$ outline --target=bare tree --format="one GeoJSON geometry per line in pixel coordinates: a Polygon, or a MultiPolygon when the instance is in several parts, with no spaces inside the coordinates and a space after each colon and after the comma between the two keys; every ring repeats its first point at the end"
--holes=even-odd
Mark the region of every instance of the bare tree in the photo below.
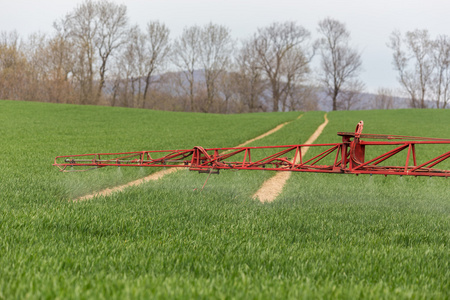
{"type": "MultiPolygon", "coordinates": [[[[138,107],[148,107],[146,100],[150,94],[157,95],[161,95],[150,89],[151,84],[156,83],[154,77],[157,72],[163,70],[164,63],[168,56],[170,48],[169,39],[169,30],[165,25],[158,22],[151,22],[147,24],[147,30],[144,34],[138,26],[133,27],[130,31],[127,44],[123,47],[119,59],[115,77],[122,79],[114,81],[119,89],[119,95],[122,105],[138,107]]],[[[156,104],[152,103],[152,108],[156,104]]]]}
{"type": "Polygon", "coordinates": [[[361,54],[350,46],[350,33],[344,24],[334,19],[327,18],[319,22],[318,31],[323,36],[319,40],[321,59],[321,63],[320,80],[328,95],[332,100],[332,109],[337,110],[340,99],[340,95],[343,90],[352,90],[348,85],[358,77],[361,70],[362,63],[361,58],[361,54]]]}
{"type": "Polygon", "coordinates": [[[189,107],[189,111],[195,111],[196,80],[195,73],[196,70],[199,66],[199,59],[201,35],[201,29],[199,26],[185,27],[181,36],[174,42],[173,51],[173,61],[183,75],[179,81],[179,88],[185,90],[186,86],[185,81],[187,81],[187,93],[190,105],[189,107]]]}
{"type": "Polygon", "coordinates": [[[217,86],[220,75],[224,73],[229,65],[231,60],[231,56],[233,49],[233,42],[229,29],[223,26],[210,23],[201,28],[201,34],[199,52],[199,63],[204,73],[205,86],[206,90],[206,98],[202,110],[205,112],[209,112],[217,96],[217,86]]]}
{"type": "Polygon", "coordinates": [[[376,109],[392,109],[394,106],[394,94],[392,90],[387,88],[379,88],[376,95],[374,99],[373,108],[376,109]]]}
{"type": "Polygon", "coordinates": [[[10,32],[0,32],[0,98],[5,99],[24,99],[27,91],[29,78],[27,70],[28,68],[28,63],[22,49],[22,45],[20,37],[16,31],[10,32]]]}
{"type": "Polygon", "coordinates": [[[51,90],[51,97],[57,102],[73,103],[75,102],[73,86],[72,82],[74,65],[75,65],[75,56],[72,50],[73,46],[67,36],[67,32],[62,31],[62,28],[56,28],[56,33],[50,39],[47,46],[46,57],[47,68],[51,71],[52,80],[54,84],[51,90]]]}
{"type": "Polygon", "coordinates": [[[293,22],[278,23],[276,22],[265,28],[259,28],[253,39],[253,46],[256,52],[259,66],[263,71],[270,84],[272,99],[272,111],[280,111],[280,103],[284,111],[286,104],[286,99],[294,85],[300,81],[305,74],[309,72],[309,64],[314,54],[313,48],[309,44],[310,35],[309,31],[293,22]]]}
{"type": "Polygon", "coordinates": [[[188,101],[190,101],[190,97],[188,97],[188,89],[186,89],[186,78],[184,72],[166,72],[163,76],[165,81],[160,81],[165,83],[160,85],[166,93],[171,95],[178,103],[176,110],[179,111],[192,111],[192,107],[188,101]]]}
{"type": "Polygon", "coordinates": [[[263,94],[266,87],[263,77],[263,71],[260,67],[256,50],[251,41],[244,41],[236,60],[238,68],[238,72],[236,80],[237,88],[240,99],[243,105],[247,108],[246,111],[253,112],[261,109],[261,99],[263,98],[263,94]]]}
{"type": "Polygon", "coordinates": [[[96,4],[97,16],[96,20],[98,29],[97,34],[94,39],[95,43],[95,48],[97,49],[100,60],[99,75],[99,82],[96,97],[97,101],[100,99],[105,82],[106,73],[108,70],[108,64],[115,51],[125,43],[129,33],[127,11],[127,7],[124,5],[119,5],[107,0],[102,0],[96,4]]]}
{"type": "Polygon", "coordinates": [[[362,92],[363,92],[365,88],[365,84],[362,82],[356,79],[349,81],[346,85],[346,89],[340,91],[340,98],[338,104],[338,109],[343,110],[350,110],[355,108],[357,104],[361,102],[363,96],[362,92]]]}
{"type": "Polygon", "coordinates": [[[143,96],[142,107],[143,109],[145,106],[145,102],[147,98],[147,94],[151,84],[152,77],[157,71],[163,67],[167,57],[170,51],[170,42],[169,38],[170,30],[164,24],[157,21],[147,23],[147,33],[144,39],[145,44],[144,55],[144,60],[143,64],[145,75],[145,83],[143,96]]]}
{"type": "Polygon", "coordinates": [[[238,100],[238,79],[239,73],[231,71],[227,71],[222,73],[219,77],[216,83],[217,94],[217,98],[221,100],[215,102],[215,112],[226,113],[233,113],[239,110],[240,106],[238,100]]]}
{"type": "Polygon", "coordinates": [[[297,85],[290,90],[287,101],[288,109],[291,111],[295,111],[300,110],[305,111],[318,110],[318,101],[317,97],[318,89],[312,85],[308,84],[309,85],[297,85]]]}
{"type": "Polygon", "coordinates": [[[142,95],[143,78],[146,78],[147,70],[146,66],[149,59],[147,51],[147,46],[148,40],[146,34],[142,32],[140,28],[137,26],[130,31],[130,38],[122,57],[121,63],[126,71],[126,86],[128,92],[128,87],[129,85],[131,95],[126,100],[129,106],[138,107],[145,107],[145,102],[142,95]]]}
{"type": "Polygon", "coordinates": [[[33,34],[28,38],[26,50],[26,54],[29,64],[29,70],[32,74],[32,86],[29,93],[32,93],[33,97],[41,101],[45,101],[61,103],[74,103],[74,93],[71,82],[71,76],[74,63],[73,54],[70,43],[66,38],[65,33],[55,28],[56,32],[51,36],[39,33],[33,34]]]}
{"type": "Polygon", "coordinates": [[[100,100],[110,62],[115,53],[124,45],[129,34],[128,23],[127,10],[125,5],[118,5],[113,2],[103,0],[96,2],[89,0],[85,0],[82,4],[78,6],[64,18],[55,24],[69,34],[68,37],[77,55],[73,71],[74,77],[79,85],[81,103],[96,103],[100,100]]]}
{"type": "Polygon", "coordinates": [[[68,32],[68,37],[71,41],[76,54],[75,61],[76,63],[73,68],[74,78],[78,84],[79,94],[79,103],[84,104],[93,103],[95,102],[94,95],[95,62],[97,58],[95,50],[95,39],[98,29],[98,24],[95,20],[98,13],[95,3],[92,1],[86,1],[81,5],[80,5],[71,13],[67,14],[65,18],[55,23],[55,26],[61,27],[63,31],[68,32]]]}
{"type": "Polygon", "coordinates": [[[306,97],[310,94],[310,90],[307,86],[303,84],[306,80],[305,75],[310,71],[308,66],[310,59],[306,62],[303,49],[293,49],[286,53],[286,63],[281,65],[282,74],[285,74],[284,82],[285,84],[285,94],[281,97],[282,107],[282,111],[285,111],[289,107],[290,110],[295,110],[295,107],[300,107],[302,98],[305,96],[306,97]]]}
{"type": "Polygon", "coordinates": [[[450,41],[449,37],[445,35],[441,35],[435,40],[434,45],[433,58],[435,67],[435,71],[432,77],[432,81],[431,90],[433,92],[433,96],[436,102],[436,108],[445,108],[450,101],[450,41]]]}
{"type": "Polygon", "coordinates": [[[433,60],[433,44],[427,30],[417,30],[406,33],[404,37],[399,31],[394,31],[391,35],[388,45],[393,51],[393,64],[399,75],[399,82],[410,97],[410,105],[414,108],[423,108],[428,107],[425,102],[429,92],[429,87],[432,77],[434,67],[433,60]]]}
{"type": "Polygon", "coordinates": [[[29,94],[33,95],[36,100],[45,101],[49,100],[46,94],[46,91],[49,85],[50,77],[49,71],[46,67],[46,50],[45,50],[48,38],[44,33],[35,33],[30,35],[24,43],[22,51],[27,59],[27,71],[31,76],[27,81],[27,85],[22,87],[23,95],[23,99],[29,100],[29,94]]]}
{"type": "Polygon", "coordinates": [[[54,36],[38,33],[30,35],[27,40],[22,41],[16,32],[9,33],[0,33],[0,98],[18,99],[23,100],[53,102],[73,102],[73,92],[70,81],[71,64],[68,58],[68,47],[66,47],[63,37],[58,33],[54,36]]]}
{"type": "Polygon", "coordinates": [[[110,104],[113,106],[118,105],[128,107],[134,107],[135,96],[134,93],[129,93],[132,91],[131,87],[134,83],[132,80],[136,73],[135,66],[139,64],[136,63],[136,54],[135,47],[136,31],[137,27],[131,29],[128,42],[123,48],[117,60],[117,63],[113,67],[112,72],[113,74],[112,97],[110,97],[110,104]]]}
{"type": "Polygon", "coordinates": [[[112,86],[109,91],[110,96],[109,101],[112,106],[118,105],[128,107],[137,107],[139,104],[141,86],[142,81],[140,79],[143,73],[144,75],[143,68],[143,42],[141,42],[143,35],[138,26],[135,26],[130,29],[127,43],[121,48],[115,64],[114,63],[111,70],[112,74],[112,86]]]}

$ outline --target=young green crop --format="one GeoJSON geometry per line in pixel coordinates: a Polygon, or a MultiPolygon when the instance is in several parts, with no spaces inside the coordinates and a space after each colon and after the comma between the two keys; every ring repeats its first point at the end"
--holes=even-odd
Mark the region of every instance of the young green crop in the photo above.
{"type": "MultiPolygon", "coordinates": [[[[202,187],[207,175],[183,170],[169,175],[161,180],[128,189],[122,192],[80,203],[67,202],[73,187],[86,191],[136,178],[149,170],[105,168],[92,172],[69,174],[58,173],[51,165],[54,155],[88,152],[150,149],[148,139],[165,148],[190,148],[193,144],[208,147],[236,145],[287,121],[293,120],[281,130],[251,145],[293,144],[303,143],[323,120],[323,113],[308,113],[294,121],[299,114],[257,114],[230,116],[180,114],[175,121],[172,113],[110,108],[67,106],[0,101],[4,156],[1,161],[0,248],[0,298],[96,298],[161,298],[165,299],[206,298],[273,298],[286,299],[313,298],[336,299],[425,298],[446,299],[450,291],[450,235],[448,179],[306,174],[293,174],[281,196],[274,203],[262,204],[250,197],[273,172],[224,171],[218,176],[212,175],[202,193],[192,189],[202,187]]],[[[450,137],[447,111],[401,111],[329,113],[330,122],[317,142],[339,142],[336,131],[352,131],[361,118],[367,123],[364,132],[450,137]],[[441,125],[426,133],[430,120],[441,125]],[[421,119],[425,122],[409,126],[409,121],[421,119]]]]}
{"type": "MultiPolygon", "coordinates": [[[[374,298],[381,298],[387,295],[391,297],[446,298],[450,290],[449,246],[450,236],[450,210],[449,181],[443,178],[423,178],[388,176],[369,176],[310,174],[293,174],[280,198],[273,206],[281,210],[297,211],[303,221],[311,231],[309,238],[316,242],[316,246],[322,249],[321,267],[324,273],[332,272],[332,280],[338,286],[345,286],[351,281],[361,286],[355,291],[372,293],[374,298]],[[333,264],[338,270],[333,272],[333,264]]],[[[437,137],[450,137],[450,115],[448,111],[421,110],[400,110],[396,111],[344,112],[330,113],[330,122],[316,143],[322,143],[337,140],[336,131],[352,131],[357,121],[363,119],[365,123],[364,132],[437,137]]],[[[420,157],[425,160],[449,150],[447,145],[431,146],[428,154],[425,146],[421,147],[420,157]]],[[[315,155],[313,150],[308,155],[315,155]]]]}
{"type": "Polygon", "coordinates": [[[134,169],[104,169],[100,172],[72,173],[61,176],[51,165],[55,156],[62,155],[93,153],[122,152],[148,150],[189,149],[195,146],[212,147],[233,147],[269,130],[281,123],[295,119],[300,114],[296,112],[289,113],[226,115],[177,113],[160,111],[68,105],[56,105],[28,102],[0,101],[0,128],[2,135],[2,168],[0,184],[5,198],[19,198],[19,204],[25,199],[34,201],[36,194],[49,192],[46,198],[52,199],[55,194],[60,197],[75,197],[91,191],[123,183],[156,171],[156,168],[134,169]]]}
{"type": "MultiPolygon", "coordinates": [[[[0,298],[79,298],[81,292],[87,298],[100,298],[104,295],[121,295],[117,291],[122,274],[111,274],[109,270],[95,267],[105,258],[115,259],[114,254],[122,243],[114,231],[123,229],[127,222],[121,219],[119,210],[104,202],[102,207],[89,207],[77,206],[67,200],[90,191],[123,183],[155,171],[155,169],[107,168],[92,172],[62,174],[52,164],[56,155],[101,152],[120,152],[125,151],[191,148],[196,145],[207,147],[219,147],[234,146],[263,133],[282,123],[297,118],[299,113],[284,113],[229,115],[194,114],[163,112],[130,109],[48,104],[27,102],[0,101],[0,128],[2,139],[2,155],[0,159],[0,232],[0,298]],[[99,216],[103,213],[109,216],[107,223],[99,216]],[[109,278],[114,278],[114,282],[107,285],[109,278]],[[85,269],[86,264],[93,264],[85,269]],[[79,274],[85,275],[86,281],[79,274]]],[[[134,252],[130,250],[125,255],[134,257],[134,252]]],[[[135,209],[139,209],[139,204],[131,205],[135,209]]],[[[105,260],[106,265],[111,265],[111,261],[105,260]]],[[[133,265],[121,267],[133,269],[133,265]]],[[[146,258],[138,256],[139,261],[146,258]]]]}

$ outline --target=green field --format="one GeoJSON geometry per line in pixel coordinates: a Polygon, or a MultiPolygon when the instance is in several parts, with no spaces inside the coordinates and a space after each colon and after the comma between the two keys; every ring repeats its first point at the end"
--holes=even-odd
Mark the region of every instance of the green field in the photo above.
{"type": "MultiPolygon", "coordinates": [[[[293,174],[279,198],[272,203],[262,204],[250,197],[273,172],[224,171],[218,176],[211,176],[203,192],[193,191],[204,183],[207,175],[181,170],[155,182],[150,182],[112,195],[78,203],[68,201],[86,193],[141,177],[158,170],[134,168],[107,168],[83,173],[60,173],[52,165],[55,155],[188,148],[195,146],[214,147],[235,146],[267,131],[279,124],[290,121],[284,128],[252,145],[292,144],[304,142],[323,121],[323,112],[295,113],[271,113],[232,115],[193,114],[118,108],[62,105],[27,102],[0,101],[0,132],[2,137],[0,164],[0,299],[53,298],[65,299],[184,298],[296,299],[303,298],[350,299],[411,298],[449,299],[450,292],[450,184],[448,179],[314,174],[293,174]]],[[[365,121],[365,132],[450,138],[450,110],[396,110],[391,111],[334,112],[327,115],[330,122],[316,143],[339,142],[336,131],[353,131],[359,119],[365,121]]]]}

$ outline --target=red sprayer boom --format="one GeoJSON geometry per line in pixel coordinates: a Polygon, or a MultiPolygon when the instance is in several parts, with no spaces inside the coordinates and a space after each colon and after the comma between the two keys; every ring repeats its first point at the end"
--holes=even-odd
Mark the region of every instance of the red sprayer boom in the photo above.
{"type": "MultiPolygon", "coordinates": [[[[66,167],[79,167],[73,171],[82,171],[109,166],[138,167],[164,167],[187,168],[192,171],[198,171],[202,173],[218,173],[221,169],[244,170],[264,170],[348,174],[372,174],[395,175],[430,176],[450,177],[450,170],[438,169],[450,156],[450,150],[434,157],[427,157],[424,161],[420,161],[416,152],[416,146],[445,144],[450,146],[450,139],[443,139],[392,135],[362,134],[363,122],[357,124],[355,132],[337,132],[342,138],[342,143],[320,144],[307,144],[276,146],[252,147],[217,148],[205,149],[199,146],[185,150],[163,150],[117,153],[100,153],[65,156],[57,156],[53,165],[59,167],[61,171],[70,171],[66,167]],[[321,152],[317,153],[311,158],[304,160],[302,155],[309,147],[322,147],[321,152]],[[397,156],[396,162],[401,158],[401,165],[391,166],[386,164],[386,160],[397,156]],[[390,146],[388,152],[372,151],[375,146],[390,146]],[[373,139],[385,141],[366,141],[373,139]],[[318,164],[326,161],[330,162],[327,164],[318,164]],[[377,154],[367,157],[372,152],[377,154]]],[[[383,149],[387,147],[377,147],[383,149]]]]}

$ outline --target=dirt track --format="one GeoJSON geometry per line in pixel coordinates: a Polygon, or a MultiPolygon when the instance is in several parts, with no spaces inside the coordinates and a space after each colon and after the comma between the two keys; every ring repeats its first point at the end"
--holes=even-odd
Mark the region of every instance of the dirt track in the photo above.
{"type": "MultiPolygon", "coordinates": [[[[281,192],[285,184],[290,177],[292,172],[286,172],[282,171],[277,173],[276,175],[265,181],[258,191],[253,195],[253,199],[258,199],[262,202],[270,202],[274,200],[281,192]]],[[[320,135],[328,122],[326,113],[324,117],[325,120],[308,139],[304,144],[312,144],[320,135]]],[[[302,159],[308,151],[309,147],[302,147],[302,159]]],[[[299,163],[301,157],[297,157],[295,163],[299,163]]]]}
{"type": "MultiPolygon", "coordinates": [[[[160,171],[156,172],[146,177],[115,187],[106,189],[74,199],[73,201],[75,202],[87,200],[100,196],[107,196],[113,193],[121,191],[128,187],[140,185],[141,184],[150,181],[158,180],[168,174],[181,170],[176,168],[170,168],[160,171]]],[[[286,122],[279,125],[265,133],[261,135],[247,141],[235,147],[243,147],[248,144],[252,142],[263,138],[279,130],[284,126],[291,122],[286,122]]],[[[299,115],[298,119],[303,115],[299,115]]]]}

